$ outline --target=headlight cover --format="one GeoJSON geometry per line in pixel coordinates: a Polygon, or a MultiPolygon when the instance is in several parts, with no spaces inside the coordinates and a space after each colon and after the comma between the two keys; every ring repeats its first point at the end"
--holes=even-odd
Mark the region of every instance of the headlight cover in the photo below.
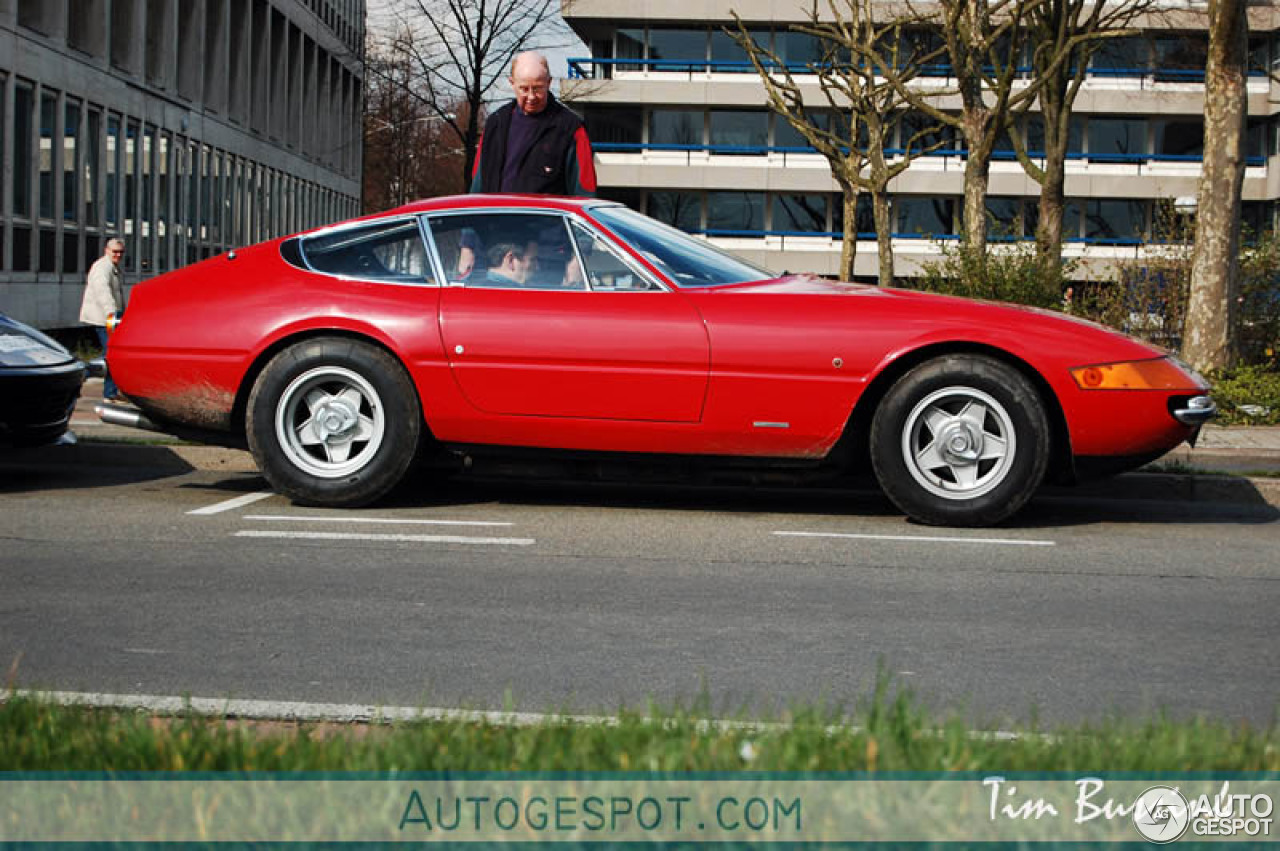
{"type": "Polygon", "coordinates": [[[1081,390],[1198,390],[1208,387],[1207,383],[1193,370],[1170,357],[1162,357],[1154,359],[1082,366],[1070,370],[1072,376],[1081,390]]]}

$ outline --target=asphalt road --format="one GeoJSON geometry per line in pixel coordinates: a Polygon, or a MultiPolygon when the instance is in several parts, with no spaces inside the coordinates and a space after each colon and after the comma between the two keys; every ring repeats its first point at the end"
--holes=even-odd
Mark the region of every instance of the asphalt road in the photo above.
{"type": "Polygon", "coordinates": [[[707,705],[716,715],[770,715],[818,701],[851,709],[869,694],[880,666],[932,708],[962,712],[974,726],[998,726],[1036,716],[1048,724],[1156,712],[1269,722],[1277,711],[1277,619],[1280,603],[1280,512],[1268,505],[1106,498],[1105,494],[1039,496],[1015,524],[994,530],[943,530],[908,523],[872,490],[817,491],[482,483],[439,490],[419,479],[385,505],[359,511],[304,510],[269,492],[257,474],[127,466],[47,465],[20,457],[0,458],[0,671],[24,688],[273,700],[606,713],[622,707],[707,705]]]}

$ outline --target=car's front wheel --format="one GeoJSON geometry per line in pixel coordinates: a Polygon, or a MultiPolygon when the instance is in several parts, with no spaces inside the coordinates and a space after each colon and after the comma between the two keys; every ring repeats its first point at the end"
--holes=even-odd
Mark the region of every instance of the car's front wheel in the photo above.
{"type": "Polygon", "coordinates": [[[1044,478],[1049,458],[1049,428],[1044,406],[1034,387],[1018,369],[983,355],[949,355],[925,362],[899,378],[881,402],[872,421],[871,461],[880,485],[892,501],[911,518],[933,525],[980,526],[995,524],[1013,515],[1029,500],[1044,478]]]}
{"type": "Polygon", "coordinates": [[[422,419],[414,385],[400,363],[386,351],[365,342],[340,338],[316,338],[287,347],[269,361],[251,390],[246,413],[248,445],[260,470],[276,490],[303,504],[349,507],[371,503],[392,490],[412,464],[421,433],[422,419]]]}

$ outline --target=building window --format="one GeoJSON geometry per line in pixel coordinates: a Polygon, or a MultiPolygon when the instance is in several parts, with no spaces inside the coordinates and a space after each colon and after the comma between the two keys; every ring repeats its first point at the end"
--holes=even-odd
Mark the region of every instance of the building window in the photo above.
{"type": "Polygon", "coordinates": [[[769,113],[762,111],[741,111],[711,110],[709,118],[710,145],[718,147],[727,148],[744,148],[748,150],[719,150],[715,153],[737,153],[757,155],[768,146],[768,129],[769,113]]]}
{"type": "Polygon", "coordinates": [[[125,126],[125,145],[123,153],[124,165],[124,209],[122,218],[124,235],[127,247],[126,259],[132,271],[137,271],[139,267],[139,250],[137,229],[138,195],[138,157],[140,152],[139,137],[139,126],[136,120],[128,119],[125,126]]]}
{"type": "Polygon", "coordinates": [[[585,111],[584,119],[589,137],[596,144],[640,144],[643,140],[643,113],[633,108],[593,107],[585,111]]]}
{"type": "Polygon", "coordinates": [[[81,112],[79,103],[68,98],[65,104],[62,160],[63,178],[63,207],[62,216],[64,221],[75,222],[79,219],[78,201],[80,182],[77,178],[79,165],[80,137],[80,116],[81,112]]]}
{"type": "Polygon", "coordinates": [[[32,85],[18,82],[14,91],[14,126],[12,140],[13,183],[12,188],[12,210],[14,215],[24,217],[31,216],[31,142],[34,98],[32,85]]]}
{"type": "Polygon", "coordinates": [[[1139,36],[1105,39],[1093,56],[1090,65],[1091,71],[1104,75],[1141,74],[1151,67],[1151,43],[1147,38],[1139,36]]]}
{"type": "Polygon", "coordinates": [[[100,211],[98,195],[100,168],[101,120],[101,111],[95,108],[90,108],[87,117],[85,145],[85,155],[81,191],[84,199],[85,215],[85,224],[94,229],[100,225],[100,211]]]}
{"type": "Polygon", "coordinates": [[[157,209],[155,218],[157,243],[157,271],[163,271],[169,268],[169,244],[171,237],[171,231],[169,227],[170,181],[172,146],[169,134],[161,131],[157,140],[156,170],[157,174],[157,209]]]}
{"type": "Polygon", "coordinates": [[[650,112],[649,144],[654,145],[699,146],[703,145],[703,112],[688,110],[655,109],[650,112]]]}
{"type": "Polygon", "coordinates": [[[648,56],[649,60],[664,60],[658,64],[650,65],[650,69],[657,71],[680,71],[701,70],[705,68],[708,34],[707,29],[664,29],[657,28],[649,30],[648,56]]]}
{"type": "Polygon", "coordinates": [[[1141,238],[1145,231],[1146,205],[1145,201],[1092,199],[1086,203],[1085,227],[1085,236],[1087,240],[1098,241],[1129,241],[1141,238]]]}
{"type": "Polygon", "coordinates": [[[696,193],[671,191],[650,191],[648,195],[648,216],[671,225],[687,232],[700,232],[702,228],[702,200],[700,194],[696,193]]]}
{"type": "Polygon", "coordinates": [[[54,184],[55,132],[57,97],[49,91],[43,91],[41,97],[40,118],[38,215],[43,219],[52,219],[54,215],[54,184]]]}
{"type": "Polygon", "coordinates": [[[1021,216],[1022,201],[1018,198],[996,197],[989,196],[986,201],[986,207],[989,229],[993,237],[1019,237],[1023,235],[1021,216]]]}
{"type": "Polygon", "coordinates": [[[785,30],[780,30],[774,33],[774,47],[777,58],[794,71],[803,71],[807,65],[822,65],[824,56],[823,43],[817,37],[807,34],[785,30]]]}
{"type": "Polygon", "coordinates": [[[1203,156],[1204,123],[1200,120],[1155,119],[1151,122],[1154,148],[1154,154],[1162,156],[1203,156]]]}
{"type": "MultiPolygon", "coordinates": [[[[645,34],[642,28],[629,29],[622,28],[617,31],[615,39],[615,56],[620,59],[644,59],[644,52],[645,34]]],[[[638,70],[641,66],[637,64],[620,64],[617,70],[632,71],[638,70]]]]}
{"type": "Polygon", "coordinates": [[[109,114],[107,124],[106,151],[106,169],[105,222],[109,228],[115,228],[118,223],[119,180],[121,147],[120,142],[120,117],[109,114]]]}
{"type": "Polygon", "coordinates": [[[763,193],[733,192],[717,192],[707,192],[707,231],[762,232],[765,228],[765,206],[763,193]]]}
{"type": "Polygon", "coordinates": [[[828,230],[827,223],[827,195],[819,194],[777,194],[772,197],[772,222],[770,230],[784,232],[824,233],[828,230]]]}
{"type": "Polygon", "coordinates": [[[1159,81],[1179,82],[1202,80],[1207,63],[1208,51],[1207,33],[1187,33],[1178,35],[1162,36],[1151,39],[1152,49],[1152,64],[1155,71],[1155,79],[1159,81]]]}
{"type": "Polygon", "coordinates": [[[133,65],[133,58],[136,12],[135,7],[137,0],[113,0],[110,6],[111,15],[110,61],[113,66],[127,72],[132,72],[136,70],[133,65]]]}
{"type": "MultiPolygon", "coordinates": [[[[712,69],[721,72],[755,72],[749,56],[733,35],[719,28],[713,28],[710,35],[711,61],[718,64],[712,69]]],[[[770,43],[770,30],[749,29],[747,34],[758,48],[767,49],[770,43]]],[[[736,24],[727,26],[732,33],[737,34],[736,24]]]]}
{"type": "Polygon", "coordinates": [[[1093,118],[1088,121],[1088,154],[1090,159],[1121,158],[1148,153],[1146,141],[1146,121],[1141,119],[1093,118]]]}
{"type": "Polygon", "coordinates": [[[142,140],[141,182],[142,208],[140,219],[142,242],[142,262],[144,271],[154,271],[155,238],[156,234],[155,227],[156,218],[155,201],[155,179],[156,127],[147,124],[144,129],[142,140]]]}
{"type": "Polygon", "coordinates": [[[897,210],[898,224],[897,232],[906,235],[947,236],[955,234],[954,224],[956,205],[954,199],[948,198],[909,196],[897,196],[895,205],[897,210]]]}
{"type": "Polygon", "coordinates": [[[102,58],[105,54],[106,21],[104,0],[70,0],[68,8],[68,19],[67,42],[70,47],[96,58],[102,58]]]}

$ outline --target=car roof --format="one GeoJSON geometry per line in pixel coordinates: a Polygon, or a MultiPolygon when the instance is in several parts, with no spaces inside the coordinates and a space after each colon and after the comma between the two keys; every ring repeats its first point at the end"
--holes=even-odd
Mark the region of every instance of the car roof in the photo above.
{"type": "Polygon", "coordinates": [[[579,211],[590,205],[602,203],[600,199],[526,194],[465,194],[439,197],[411,202],[400,207],[377,214],[378,216],[430,212],[446,209],[512,208],[517,207],[571,211],[579,211]]]}

